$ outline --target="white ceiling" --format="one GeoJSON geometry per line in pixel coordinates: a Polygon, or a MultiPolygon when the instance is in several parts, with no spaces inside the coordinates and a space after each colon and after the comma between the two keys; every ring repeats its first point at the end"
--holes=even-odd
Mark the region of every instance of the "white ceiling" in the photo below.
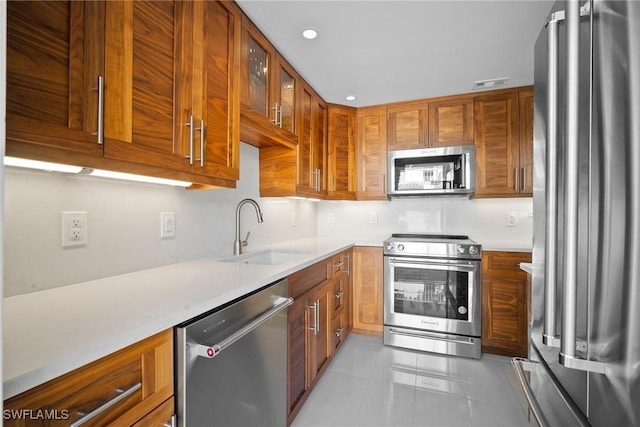
{"type": "Polygon", "coordinates": [[[553,3],[549,1],[482,1],[380,0],[376,1],[286,0],[236,0],[239,5],[291,64],[325,101],[344,105],[367,106],[392,102],[471,92],[473,81],[505,77],[509,77],[507,88],[533,84],[533,46],[553,3]],[[319,36],[314,40],[302,39],[301,32],[306,26],[319,30],[319,36]],[[346,101],[345,96],[353,94],[358,97],[356,101],[346,101]]]}

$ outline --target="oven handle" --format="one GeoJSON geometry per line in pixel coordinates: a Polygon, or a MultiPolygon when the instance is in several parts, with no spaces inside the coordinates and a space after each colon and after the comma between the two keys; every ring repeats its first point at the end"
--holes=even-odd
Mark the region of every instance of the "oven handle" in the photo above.
{"type": "Polygon", "coordinates": [[[389,262],[397,266],[403,266],[410,267],[418,265],[422,266],[445,267],[446,269],[455,270],[474,271],[476,268],[476,266],[470,263],[466,263],[458,261],[454,263],[445,263],[430,261],[425,261],[422,259],[404,259],[388,258],[389,262]]]}
{"type": "Polygon", "coordinates": [[[389,331],[390,334],[406,336],[420,338],[428,338],[437,339],[441,341],[445,341],[454,343],[467,342],[473,342],[472,338],[468,337],[462,337],[446,335],[441,335],[431,334],[426,332],[422,333],[418,332],[409,332],[402,330],[397,330],[393,328],[390,328],[389,331]]]}

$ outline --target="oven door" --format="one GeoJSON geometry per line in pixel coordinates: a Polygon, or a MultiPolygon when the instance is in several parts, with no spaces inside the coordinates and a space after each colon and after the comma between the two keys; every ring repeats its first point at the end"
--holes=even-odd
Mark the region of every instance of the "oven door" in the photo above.
{"type": "Polygon", "coordinates": [[[477,337],[481,336],[481,261],[396,257],[384,256],[384,324],[388,326],[404,327],[477,337]]]}

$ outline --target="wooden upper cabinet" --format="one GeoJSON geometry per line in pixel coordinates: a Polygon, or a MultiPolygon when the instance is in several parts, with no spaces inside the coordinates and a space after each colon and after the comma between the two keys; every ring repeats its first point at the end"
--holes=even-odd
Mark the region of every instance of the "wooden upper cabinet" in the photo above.
{"type": "Polygon", "coordinates": [[[104,157],[145,164],[149,162],[167,169],[189,171],[189,162],[182,158],[181,152],[174,150],[174,105],[173,101],[175,60],[174,55],[175,32],[174,23],[176,10],[172,1],[106,1],[104,120],[104,157]]]}
{"type": "Polygon", "coordinates": [[[228,2],[154,1],[43,2],[12,2],[8,7],[7,97],[9,154],[24,157],[182,180],[233,188],[238,177],[239,123],[239,89],[232,85],[239,74],[236,42],[240,37],[240,10],[228,2]],[[190,117],[194,118],[194,126],[188,125],[190,117]]]}
{"type": "Polygon", "coordinates": [[[474,97],[476,165],[476,188],[475,197],[506,197],[531,196],[532,131],[533,115],[532,93],[530,88],[505,90],[474,97]]]}
{"type": "Polygon", "coordinates": [[[532,196],[533,192],[533,133],[534,105],[533,88],[528,88],[519,91],[519,102],[520,118],[519,122],[520,128],[520,151],[519,155],[521,172],[520,194],[532,196]]]}
{"type": "Polygon", "coordinates": [[[259,147],[283,145],[293,149],[298,142],[296,122],[298,95],[300,79],[295,71],[277,52],[268,40],[250,20],[246,15],[242,15],[242,31],[240,76],[241,106],[241,140],[259,147]]]}
{"type": "Polygon", "coordinates": [[[102,156],[102,147],[93,133],[97,131],[98,105],[98,77],[104,73],[105,2],[38,1],[26,2],[7,2],[7,65],[6,109],[7,155],[43,160],[78,163],[77,159],[70,160],[70,156],[87,154],[90,159],[102,156]]]}
{"type": "Polygon", "coordinates": [[[429,122],[428,143],[428,147],[440,147],[460,145],[474,145],[473,97],[453,97],[451,99],[429,102],[428,109],[429,122]]]}
{"type": "Polygon", "coordinates": [[[329,104],[328,109],[328,190],[327,199],[355,199],[356,195],[356,117],[356,108],[329,104]]]}
{"type": "Polygon", "coordinates": [[[427,102],[423,101],[417,101],[415,102],[407,102],[388,107],[387,112],[387,145],[389,151],[396,150],[407,149],[424,148],[428,146],[427,132],[428,120],[428,111],[427,102]]]}
{"type": "Polygon", "coordinates": [[[473,144],[473,98],[468,96],[453,96],[444,98],[438,98],[394,104],[387,107],[388,145],[389,150],[415,149],[429,147],[437,147],[473,144]]]}
{"type": "Polygon", "coordinates": [[[221,185],[234,187],[239,175],[240,113],[238,86],[241,27],[241,11],[233,3],[220,1],[194,2],[176,2],[177,13],[177,46],[175,119],[173,123],[180,157],[187,159],[192,173],[222,179],[221,185]]]}
{"type": "Polygon", "coordinates": [[[357,178],[357,199],[362,200],[387,200],[386,188],[387,168],[387,132],[386,107],[366,107],[357,109],[357,138],[356,142],[357,178]]]}
{"type": "Polygon", "coordinates": [[[300,107],[300,119],[298,125],[299,143],[297,149],[297,195],[316,197],[323,197],[326,193],[326,134],[327,118],[326,105],[310,86],[303,84],[300,93],[299,103],[300,107]]]}

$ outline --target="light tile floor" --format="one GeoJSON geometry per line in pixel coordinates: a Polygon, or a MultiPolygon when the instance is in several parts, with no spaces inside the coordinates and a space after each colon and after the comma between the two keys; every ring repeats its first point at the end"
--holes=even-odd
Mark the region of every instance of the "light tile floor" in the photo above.
{"type": "Polygon", "coordinates": [[[437,355],[384,346],[381,338],[351,334],[347,339],[312,392],[291,427],[388,426],[414,426],[437,427],[449,426],[472,427],[537,427],[535,420],[528,423],[523,395],[508,357],[485,355],[479,360],[437,355]]]}

